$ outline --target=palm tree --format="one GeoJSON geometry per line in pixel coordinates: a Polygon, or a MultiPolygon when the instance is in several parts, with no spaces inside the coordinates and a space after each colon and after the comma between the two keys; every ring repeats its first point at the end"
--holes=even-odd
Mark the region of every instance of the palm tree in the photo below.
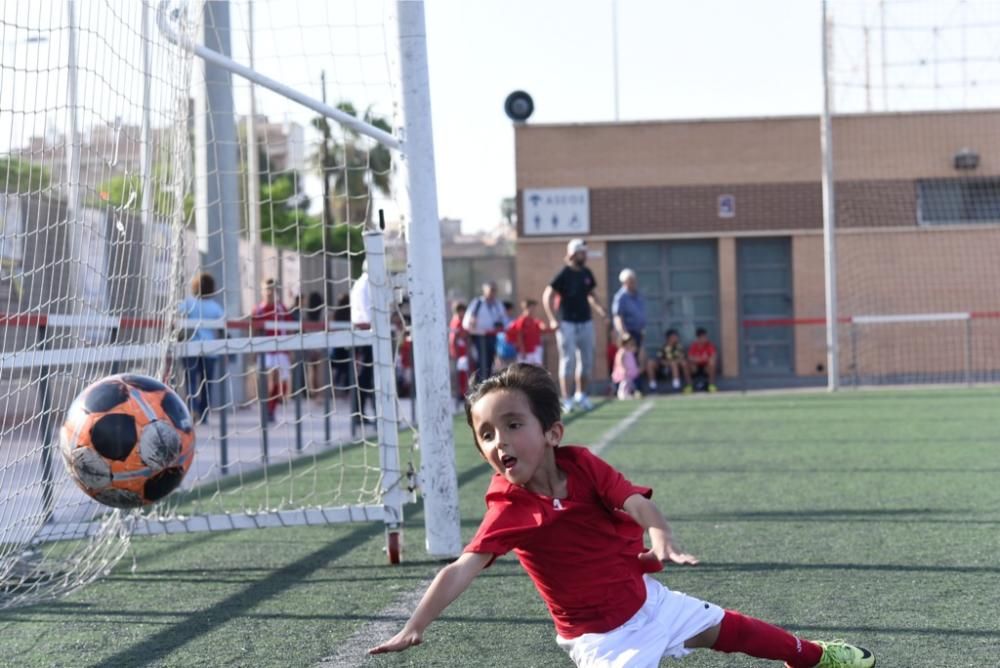
{"type": "MultiPolygon", "coordinates": [[[[344,127],[343,144],[331,138],[329,120],[324,117],[313,119],[313,125],[324,134],[323,144],[316,158],[322,175],[326,178],[333,177],[333,183],[324,210],[329,218],[328,224],[344,224],[366,226],[373,221],[373,191],[386,196],[391,193],[391,153],[388,148],[365,137],[353,129],[344,127]]],[[[386,119],[376,116],[369,107],[361,118],[365,122],[386,132],[391,132],[391,126],[386,119]]],[[[341,102],[336,106],[339,110],[357,118],[359,114],[351,102],[341,102]]]]}

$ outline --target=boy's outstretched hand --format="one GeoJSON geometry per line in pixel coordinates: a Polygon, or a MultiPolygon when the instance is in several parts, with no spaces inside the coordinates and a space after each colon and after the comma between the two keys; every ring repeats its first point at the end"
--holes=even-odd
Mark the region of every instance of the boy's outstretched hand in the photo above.
{"type": "Polygon", "coordinates": [[[691,554],[677,551],[671,547],[665,551],[663,556],[658,555],[655,549],[651,549],[643,552],[638,555],[639,559],[643,564],[645,572],[657,572],[663,569],[663,563],[673,563],[683,565],[697,565],[700,561],[691,554]]]}
{"type": "Polygon", "coordinates": [[[376,654],[402,651],[412,646],[419,645],[422,641],[422,633],[405,628],[389,640],[379,645],[368,650],[368,654],[376,654]]]}

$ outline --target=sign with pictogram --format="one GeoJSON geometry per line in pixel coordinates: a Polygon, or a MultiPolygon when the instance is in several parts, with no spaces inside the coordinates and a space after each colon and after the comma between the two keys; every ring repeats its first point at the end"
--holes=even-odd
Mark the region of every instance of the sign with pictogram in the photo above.
{"type": "Polygon", "coordinates": [[[589,208],[589,190],[585,188],[544,188],[523,190],[523,232],[524,236],[549,235],[584,235],[590,233],[589,208]]]}

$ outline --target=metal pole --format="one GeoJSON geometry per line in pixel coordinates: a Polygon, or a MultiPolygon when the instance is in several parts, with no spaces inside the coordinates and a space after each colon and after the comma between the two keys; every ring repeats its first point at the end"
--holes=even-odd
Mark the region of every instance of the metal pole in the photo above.
{"type": "Polygon", "coordinates": [[[824,241],[824,266],[826,313],[826,335],[828,382],[828,390],[832,392],[839,388],[838,319],[835,231],[836,210],[831,109],[830,53],[832,37],[831,32],[831,22],[828,12],[827,1],[823,0],[822,9],[822,47],[823,107],[821,123],[822,179],[822,191],[824,211],[823,237],[824,241]]]}
{"type": "Polygon", "coordinates": [[[880,18],[880,41],[881,63],[882,85],[882,95],[883,111],[888,111],[889,107],[888,94],[888,78],[887,55],[886,37],[887,37],[885,21],[885,0],[880,0],[879,4],[880,18]]]}
{"type": "MultiPolygon", "coordinates": [[[[330,198],[329,172],[327,167],[329,159],[330,120],[322,116],[323,130],[323,137],[321,147],[321,166],[323,209],[324,239],[323,245],[324,261],[324,303],[328,306],[336,304],[332,249],[327,245],[332,242],[333,222],[330,198]]],[[[329,393],[324,392],[324,442],[328,444],[332,443],[332,435],[331,420],[333,399],[336,392],[333,369],[329,361],[330,350],[328,351],[327,372],[330,380],[329,385],[329,393]]],[[[325,70],[321,70],[321,94],[323,104],[327,103],[326,79],[325,70]]]]}
{"type": "MultiPolygon", "coordinates": [[[[52,441],[52,415],[51,394],[49,389],[50,373],[50,367],[46,363],[39,368],[39,399],[41,419],[40,430],[42,447],[41,452],[42,499],[44,512],[43,522],[47,523],[51,518],[54,510],[52,453],[55,445],[52,441]]],[[[40,325],[38,329],[38,349],[44,351],[48,346],[46,325],[40,325]]]]}
{"type": "Polygon", "coordinates": [[[618,0],[612,0],[612,25],[613,87],[614,111],[614,120],[619,122],[619,74],[618,51],[618,0]]]}
{"type": "Polygon", "coordinates": [[[153,200],[152,175],[151,74],[151,62],[149,24],[149,5],[143,1],[141,16],[142,58],[143,85],[140,151],[141,209],[141,223],[144,236],[153,234],[151,229],[153,200]]]}
{"type": "Polygon", "coordinates": [[[971,317],[965,320],[965,378],[966,384],[971,387],[973,383],[972,372],[972,321],[971,317]]]}
{"type": "Polygon", "coordinates": [[[408,159],[409,190],[412,210],[408,223],[408,275],[413,331],[414,375],[420,379],[417,410],[421,459],[421,486],[424,494],[427,553],[432,556],[445,558],[459,555],[462,549],[454,443],[447,338],[446,310],[437,201],[423,0],[397,0],[403,100],[406,122],[406,152],[408,159]]]}
{"type": "Polygon", "coordinates": [[[860,384],[860,372],[858,364],[857,337],[858,337],[857,324],[852,322],[850,327],[853,380],[854,388],[857,389],[860,384]]]}
{"type": "MultiPolygon", "coordinates": [[[[238,182],[238,138],[235,121],[232,77],[228,70],[206,61],[204,65],[204,86],[195,86],[197,108],[195,128],[196,174],[195,184],[196,204],[195,210],[198,245],[203,269],[214,275],[221,286],[221,299],[228,320],[237,320],[243,316],[241,300],[241,272],[239,252],[240,223],[240,200],[238,182]]],[[[226,54],[230,52],[230,17],[228,0],[210,0],[204,4],[204,39],[206,46],[226,54]]],[[[242,385],[234,384],[234,401],[243,400],[242,385]]]]}
{"type": "MultiPolygon", "coordinates": [[[[255,87],[253,81],[249,79],[249,118],[246,131],[247,141],[247,216],[250,251],[250,279],[252,283],[255,303],[260,301],[261,297],[260,287],[261,245],[259,177],[260,170],[256,132],[256,104],[255,87]]],[[[250,69],[254,69],[254,9],[252,0],[248,4],[248,57],[250,69]]]]}
{"type": "MultiPolygon", "coordinates": [[[[323,208],[324,238],[323,250],[325,258],[324,267],[325,271],[324,284],[325,303],[334,304],[333,258],[331,249],[326,245],[332,242],[333,224],[334,224],[330,199],[330,187],[329,180],[330,176],[327,166],[329,162],[330,120],[322,117],[323,127],[322,131],[323,137],[321,147],[321,165],[323,208]]],[[[327,104],[325,69],[321,73],[321,87],[322,103],[327,104]]]]}
{"type": "Polygon", "coordinates": [[[74,223],[80,214],[79,185],[80,173],[80,143],[78,131],[78,97],[77,34],[78,30],[75,0],[67,0],[68,48],[67,76],[68,88],[67,94],[68,138],[66,149],[66,174],[68,214],[66,218],[74,223]]]}

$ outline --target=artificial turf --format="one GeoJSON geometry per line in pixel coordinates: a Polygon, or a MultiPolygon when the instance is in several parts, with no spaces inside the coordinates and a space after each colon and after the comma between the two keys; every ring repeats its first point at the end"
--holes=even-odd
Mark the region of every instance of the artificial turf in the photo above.
{"type": "MultiPolygon", "coordinates": [[[[602,455],[637,483],[651,485],[682,546],[704,560],[697,568],[668,567],[660,576],[669,586],[817,638],[842,637],[875,650],[881,666],[949,667],[996,665],[996,640],[1000,635],[1000,516],[999,391],[989,390],[848,391],[836,394],[728,395],[656,398],[653,407],[609,445],[602,455]]],[[[403,565],[385,566],[383,530],[377,523],[135,538],[131,552],[108,576],[60,601],[0,612],[0,666],[313,666],[398,597],[431,576],[441,564],[425,557],[420,506],[408,506],[403,565]]],[[[424,645],[398,655],[356,656],[346,666],[569,666],[568,658],[554,645],[552,625],[530,582],[511,555],[496,562],[427,632],[424,645]]],[[[456,422],[456,457],[460,487],[463,540],[476,530],[489,473],[473,449],[467,427],[456,422]]],[[[634,411],[639,402],[609,402],[569,423],[565,443],[594,443],[634,411]]],[[[778,665],[739,656],[700,651],[677,664],[694,667],[778,665]]]]}

